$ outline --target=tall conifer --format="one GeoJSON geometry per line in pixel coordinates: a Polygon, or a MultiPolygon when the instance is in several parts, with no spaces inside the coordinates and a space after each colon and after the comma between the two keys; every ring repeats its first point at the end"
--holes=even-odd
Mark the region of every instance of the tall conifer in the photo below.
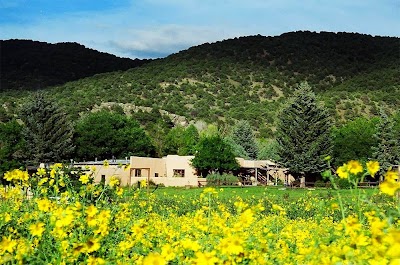
{"type": "Polygon", "coordinates": [[[380,120],[377,126],[376,132],[374,136],[376,141],[379,142],[377,146],[372,148],[373,152],[373,159],[378,161],[380,163],[381,167],[380,173],[382,174],[386,172],[391,166],[400,164],[399,154],[400,148],[399,140],[397,137],[396,132],[394,128],[394,120],[388,117],[384,110],[380,109],[380,120]]]}
{"type": "Polygon", "coordinates": [[[251,159],[256,159],[257,157],[258,152],[258,148],[255,140],[254,133],[248,121],[242,120],[241,119],[234,127],[232,133],[232,138],[235,143],[242,147],[247,154],[247,156],[251,159]]]}
{"type": "Polygon", "coordinates": [[[326,163],[323,158],[331,154],[331,140],[330,136],[331,126],[331,120],[327,111],[317,100],[316,96],[311,89],[307,82],[302,82],[281,112],[277,130],[277,140],[279,144],[279,151],[280,163],[284,166],[288,168],[292,175],[298,177],[321,172],[326,168],[326,163]]]}
{"type": "Polygon", "coordinates": [[[68,119],[65,113],[53,102],[47,98],[41,93],[37,93],[33,98],[31,102],[27,103],[22,109],[20,117],[24,124],[22,134],[26,142],[25,153],[25,162],[34,163],[34,164],[41,163],[58,162],[69,159],[74,149],[74,146],[72,141],[73,133],[73,128],[72,124],[68,119]]]}

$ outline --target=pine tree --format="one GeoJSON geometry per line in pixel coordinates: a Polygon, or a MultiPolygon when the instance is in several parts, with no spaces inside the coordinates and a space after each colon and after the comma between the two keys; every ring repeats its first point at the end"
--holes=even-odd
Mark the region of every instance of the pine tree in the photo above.
{"type": "Polygon", "coordinates": [[[255,159],[257,158],[258,150],[253,131],[248,121],[241,120],[234,126],[231,137],[235,143],[241,146],[245,151],[250,159],[255,159]]]}
{"type": "Polygon", "coordinates": [[[2,177],[4,173],[10,170],[18,168],[22,165],[20,160],[22,152],[22,149],[25,144],[23,140],[21,132],[23,127],[14,119],[4,123],[0,123],[0,185],[4,179],[2,177]]]}
{"type": "Polygon", "coordinates": [[[322,172],[326,167],[325,156],[330,155],[331,151],[331,140],[330,136],[331,126],[331,120],[326,109],[318,103],[316,96],[312,91],[310,86],[305,82],[300,84],[280,114],[280,119],[277,130],[277,140],[279,144],[279,148],[278,152],[281,164],[289,169],[290,173],[296,177],[322,172]]]}
{"type": "Polygon", "coordinates": [[[373,153],[372,158],[380,163],[381,167],[380,172],[381,175],[385,173],[391,166],[399,164],[400,160],[399,157],[400,145],[399,140],[396,136],[396,132],[394,129],[394,120],[388,117],[384,110],[382,108],[380,111],[380,120],[377,126],[376,132],[374,136],[378,144],[376,147],[372,147],[373,153]]]}
{"type": "Polygon", "coordinates": [[[25,153],[25,162],[37,164],[40,163],[59,162],[69,159],[74,149],[72,139],[74,131],[71,123],[68,119],[66,115],[56,104],[45,97],[42,93],[38,93],[33,97],[32,101],[23,106],[20,117],[24,124],[22,134],[26,142],[25,153]]]}

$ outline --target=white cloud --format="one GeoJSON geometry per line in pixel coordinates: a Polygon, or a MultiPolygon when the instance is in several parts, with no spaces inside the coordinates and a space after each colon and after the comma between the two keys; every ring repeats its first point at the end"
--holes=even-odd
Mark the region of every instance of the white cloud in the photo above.
{"type": "MultiPolygon", "coordinates": [[[[135,58],[161,57],[206,42],[212,42],[224,39],[254,34],[275,35],[294,30],[333,31],[350,31],[378,35],[400,35],[400,21],[394,16],[388,16],[396,2],[389,0],[381,1],[386,4],[375,9],[376,1],[371,0],[359,1],[322,1],[310,0],[301,1],[293,0],[249,0],[245,1],[235,0],[216,1],[206,0],[146,0],[142,2],[132,1],[131,7],[101,11],[57,15],[51,14],[39,17],[31,23],[26,25],[0,24],[0,39],[21,38],[52,42],[63,42],[70,41],[77,42],[92,48],[122,56],[135,58]]],[[[0,6],[5,4],[13,2],[0,0],[0,6]]]]}

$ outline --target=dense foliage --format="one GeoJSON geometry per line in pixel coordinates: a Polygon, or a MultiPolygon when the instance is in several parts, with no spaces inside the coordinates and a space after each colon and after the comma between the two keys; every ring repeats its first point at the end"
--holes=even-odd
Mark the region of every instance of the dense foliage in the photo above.
{"type": "MultiPolygon", "coordinates": [[[[25,144],[21,133],[23,126],[21,125],[14,119],[5,123],[0,123],[0,177],[7,171],[23,166],[20,160],[22,157],[22,149],[25,144]]],[[[0,182],[1,183],[3,179],[1,177],[0,182]]]]}
{"type": "Polygon", "coordinates": [[[124,115],[103,110],[95,113],[91,113],[79,120],[76,126],[76,132],[75,141],[77,146],[76,155],[79,160],[86,160],[118,158],[128,157],[132,155],[145,156],[155,156],[155,149],[150,139],[143,129],[139,126],[138,122],[124,115]]]}
{"type": "Polygon", "coordinates": [[[377,129],[374,135],[375,141],[377,142],[376,146],[372,146],[373,152],[372,157],[376,160],[381,162],[381,172],[382,174],[394,165],[400,165],[400,140],[398,137],[398,132],[395,131],[395,126],[394,119],[390,117],[381,109],[380,117],[380,121],[377,126],[377,129]]]}
{"type": "Polygon", "coordinates": [[[198,131],[194,125],[191,125],[186,128],[182,126],[177,126],[171,129],[168,133],[166,137],[166,142],[164,148],[164,154],[168,154],[175,155],[173,154],[184,156],[190,155],[194,155],[196,150],[196,146],[199,140],[199,135],[198,131]]]}
{"type": "Polygon", "coordinates": [[[25,142],[23,149],[23,153],[24,161],[33,164],[45,163],[70,160],[75,148],[72,140],[74,132],[74,129],[72,123],[67,116],[59,106],[41,93],[37,93],[30,101],[22,107],[20,117],[24,125],[22,131],[22,135],[25,142]]]}
{"type": "MultiPolygon", "coordinates": [[[[183,116],[190,120],[210,122],[233,125],[236,120],[247,120],[261,137],[273,138],[279,111],[284,102],[299,82],[307,80],[329,109],[331,115],[339,121],[356,117],[361,115],[368,116],[378,115],[377,106],[396,109],[399,104],[399,96],[400,77],[399,73],[400,61],[398,54],[398,38],[380,37],[349,33],[331,33],[293,32],[274,37],[254,36],[237,38],[210,44],[204,44],[124,72],[117,72],[98,75],[53,88],[45,88],[57,102],[66,107],[70,113],[77,117],[79,113],[86,112],[101,102],[121,102],[127,107],[141,106],[159,109],[183,116]]],[[[8,91],[0,96],[0,105],[9,113],[14,111],[14,105],[25,101],[26,93],[15,93],[8,91]]],[[[21,75],[21,79],[31,79],[21,75]]]]}
{"type": "Polygon", "coordinates": [[[217,173],[221,174],[226,172],[230,172],[238,169],[239,165],[235,158],[235,156],[230,147],[223,139],[220,135],[215,135],[207,137],[202,137],[197,145],[196,150],[195,156],[192,160],[192,166],[196,169],[199,174],[204,177],[211,173],[217,173]]]}
{"type": "Polygon", "coordinates": [[[257,158],[258,152],[258,150],[253,131],[250,124],[246,121],[241,120],[236,123],[232,129],[231,136],[232,139],[235,144],[241,146],[245,153],[245,156],[240,156],[243,157],[248,157],[253,160],[257,158]]]}
{"type": "Polygon", "coordinates": [[[23,90],[40,89],[48,86],[61,84],[100,73],[111,72],[121,70],[125,70],[145,64],[149,60],[133,60],[126,58],[120,58],[113,55],[96,51],[76,43],[61,43],[53,44],[42,42],[27,40],[0,40],[1,70],[0,91],[9,90],[23,90]]]}
{"type": "Polygon", "coordinates": [[[288,169],[290,173],[296,177],[309,175],[322,172],[327,166],[323,158],[331,154],[331,148],[332,148],[330,135],[331,131],[331,120],[325,108],[320,105],[316,97],[308,83],[301,83],[291,99],[289,99],[288,103],[282,111],[280,115],[280,121],[278,124],[278,133],[277,140],[279,144],[279,151],[280,163],[288,169]]]}
{"type": "Polygon", "coordinates": [[[333,149],[332,153],[334,158],[334,165],[338,166],[350,160],[355,159],[362,161],[366,161],[369,159],[373,158],[373,149],[377,144],[378,141],[374,135],[376,134],[377,130],[378,118],[370,119],[360,117],[332,129],[332,133],[333,149]]]}

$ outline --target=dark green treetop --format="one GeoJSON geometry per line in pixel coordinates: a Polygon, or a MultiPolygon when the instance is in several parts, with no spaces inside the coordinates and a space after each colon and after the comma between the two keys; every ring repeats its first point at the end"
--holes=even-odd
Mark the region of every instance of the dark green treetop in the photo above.
{"type": "Polygon", "coordinates": [[[394,120],[387,115],[382,108],[380,111],[380,120],[377,125],[376,132],[374,136],[377,142],[376,146],[372,148],[373,151],[372,158],[380,163],[381,168],[380,170],[380,174],[384,174],[390,167],[394,165],[398,165],[400,161],[400,140],[395,130],[395,125],[394,120]]]}
{"type": "Polygon", "coordinates": [[[24,150],[24,158],[25,162],[36,164],[41,163],[57,162],[64,161],[69,159],[74,150],[74,145],[72,140],[74,131],[72,124],[65,113],[52,101],[46,97],[43,93],[38,93],[33,96],[31,101],[23,106],[21,112],[20,117],[24,124],[22,134],[26,143],[24,150]]]}
{"type": "Polygon", "coordinates": [[[236,170],[240,167],[232,151],[230,146],[226,143],[220,135],[213,135],[211,136],[201,138],[197,146],[197,150],[195,156],[192,160],[192,165],[202,176],[206,176],[211,173],[216,172],[221,173],[228,172],[236,170]]]}
{"type": "Polygon", "coordinates": [[[22,153],[22,149],[25,144],[21,134],[23,126],[18,123],[15,119],[14,119],[4,123],[0,123],[0,184],[3,179],[1,176],[6,172],[13,169],[19,168],[22,164],[20,160],[22,153]]]}
{"type": "Polygon", "coordinates": [[[76,126],[76,132],[75,141],[77,146],[77,150],[76,154],[78,159],[83,159],[88,160],[98,158],[98,159],[121,158],[133,155],[144,156],[154,156],[155,150],[151,140],[140,126],[138,122],[124,115],[103,110],[95,113],[91,113],[79,120],[76,126]]]}
{"type": "Polygon", "coordinates": [[[331,120],[327,111],[318,101],[314,93],[308,83],[303,82],[297,88],[285,107],[281,111],[277,129],[277,140],[279,144],[279,152],[280,162],[283,166],[287,167],[292,174],[297,177],[321,172],[326,168],[326,163],[323,158],[331,154],[331,120]]]}
{"type": "Polygon", "coordinates": [[[334,127],[332,131],[333,145],[333,149],[332,156],[334,165],[339,166],[351,160],[355,160],[366,161],[372,158],[373,149],[372,148],[377,145],[378,141],[374,135],[376,132],[376,127],[378,120],[377,118],[371,119],[362,118],[360,117],[346,123],[339,127],[334,127]]]}
{"type": "Polygon", "coordinates": [[[258,150],[257,144],[255,140],[254,133],[251,126],[248,121],[244,120],[240,120],[234,126],[232,131],[231,136],[234,142],[242,147],[245,151],[250,159],[255,159],[257,158],[258,150]]]}

